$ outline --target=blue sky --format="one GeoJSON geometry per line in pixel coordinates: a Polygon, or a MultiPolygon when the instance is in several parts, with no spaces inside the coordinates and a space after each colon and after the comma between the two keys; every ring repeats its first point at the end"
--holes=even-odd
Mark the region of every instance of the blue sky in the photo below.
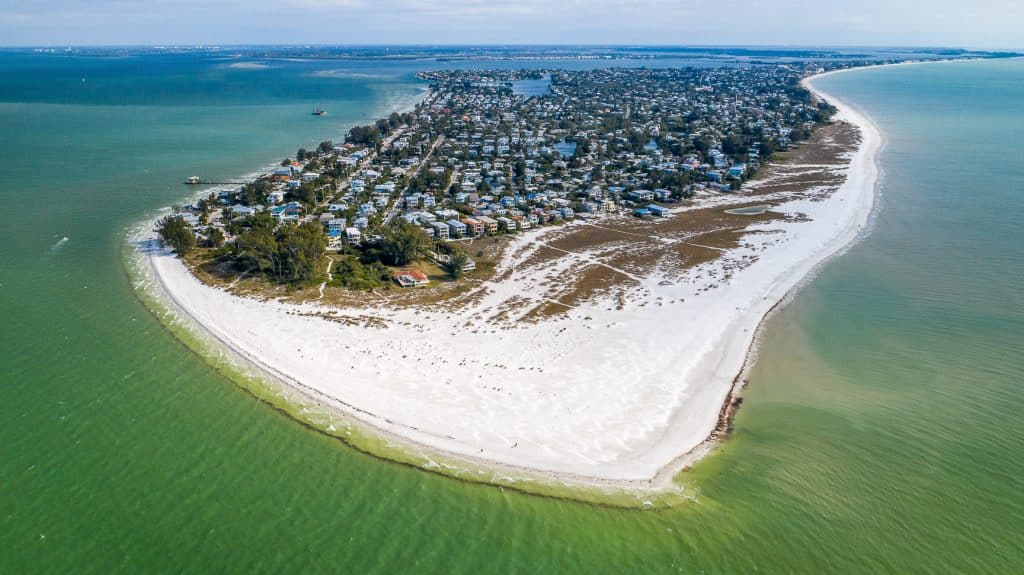
{"type": "Polygon", "coordinates": [[[543,0],[11,0],[0,0],[0,45],[131,44],[475,44],[685,44],[947,46],[1024,49],[1024,1],[1020,0],[832,0],[543,0]]]}

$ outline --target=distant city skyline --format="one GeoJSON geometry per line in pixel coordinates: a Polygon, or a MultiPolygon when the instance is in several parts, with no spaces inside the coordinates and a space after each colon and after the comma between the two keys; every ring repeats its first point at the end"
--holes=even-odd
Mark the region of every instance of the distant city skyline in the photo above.
{"type": "Polygon", "coordinates": [[[1024,6],[1013,0],[985,0],[966,7],[960,2],[911,0],[842,0],[828,4],[806,0],[777,0],[768,6],[754,0],[694,1],[650,0],[571,0],[563,3],[550,0],[226,0],[208,2],[193,0],[36,0],[32,2],[0,1],[0,46],[211,44],[365,44],[384,45],[417,44],[582,44],[858,46],[943,46],[988,49],[1024,49],[1019,30],[1024,23],[1024,6]]]}

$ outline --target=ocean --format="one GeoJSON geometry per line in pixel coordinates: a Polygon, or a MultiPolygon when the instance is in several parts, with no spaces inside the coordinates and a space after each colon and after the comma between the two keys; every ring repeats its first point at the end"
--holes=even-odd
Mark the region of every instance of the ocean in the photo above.
{"type": "Polygon", "coordinates": [[[0,52],[0,309],[4,313],[0,339],[0,573],[268,572],[789,573],[845,572],[1010,573],[1024,565],[1024,398],[1024,235],[1024,62],[1015,59],[866,69],[823,78],[817,85],[853,104],[877,123],[885,138],[877,213],[868,236],[833,261],[768,323],[732,439],[680,479],[700,494],[692,504],[657,512],[616,510],[456,481],[365,456],[294,422],[246,394],[175,339],[139,300],[124,265],[128,231],[145,217],[194,193],[180,183],[188,175],[231,180],[413,101],[422,86],[412,74],[437,62],[368,60],[236,60],[204,54],[97,56],[0,52]],[[331,113],[323,119],[309,115],[319,102],[331,113]]]}

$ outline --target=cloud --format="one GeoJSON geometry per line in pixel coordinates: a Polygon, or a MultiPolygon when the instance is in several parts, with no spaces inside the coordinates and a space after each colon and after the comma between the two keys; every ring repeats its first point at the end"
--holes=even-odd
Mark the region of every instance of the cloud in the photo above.
{"type": "Polygon", "coordinates": [[[841,44],[1018,46],[1023,2],[1008,0],[975,0],[970,11],[952,0],[775,0],[769,6],[758,0],[34,0],[28,1],[0,0],[0,44],[297,44],[473,44],[537,43],[546,44],[841,44]]]}

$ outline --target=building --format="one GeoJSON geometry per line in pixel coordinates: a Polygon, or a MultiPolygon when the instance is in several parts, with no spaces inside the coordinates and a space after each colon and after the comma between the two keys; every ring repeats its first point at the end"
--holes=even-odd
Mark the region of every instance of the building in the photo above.
{"type": "Polygon", "coordinates": [[[462,221],[466,226],[469,232],[476,237],[482,236],[486,230],[485,224],[481,220],[474,218],[467,217],[462,219],[462,221]]]}
{"type": "Polygon", "coordinates": [[[429,279],[426,275],[419,271],[414,269],[405,269],[395,272],[395,280],[402,288],[415,287],[422,287],[429,284],[429,279]]]}
{"type": "Polygon", "coordinates": [[[448,220],[446,223],[449,228],[449,236],[452,238],[463,238],[466,234],[467,228],[466,224],[454,219],[452,220],[448,220]]]}
{"type": "Polygon", "coordinates": [[[629,197],[634,200],[639,201],[654,201],[654,192],[650,190],[639,189],[629,192],[629,197]]]}
{"type": "Polygon", "coordinates": [[[435,221],[429,223],[430,227],[435,230],[435,237],[442,240],[446,240],[449,239],[449,235],[450,229],[448,225],[444,223],[435,221]]]}
{"type": "Polygon", "coordinates": [[[477,218],[483,225],[485,232],[489,234],[493,234],[497,233],[499,228],[499,221],[487,216],[481,216],[477,218]]]}

